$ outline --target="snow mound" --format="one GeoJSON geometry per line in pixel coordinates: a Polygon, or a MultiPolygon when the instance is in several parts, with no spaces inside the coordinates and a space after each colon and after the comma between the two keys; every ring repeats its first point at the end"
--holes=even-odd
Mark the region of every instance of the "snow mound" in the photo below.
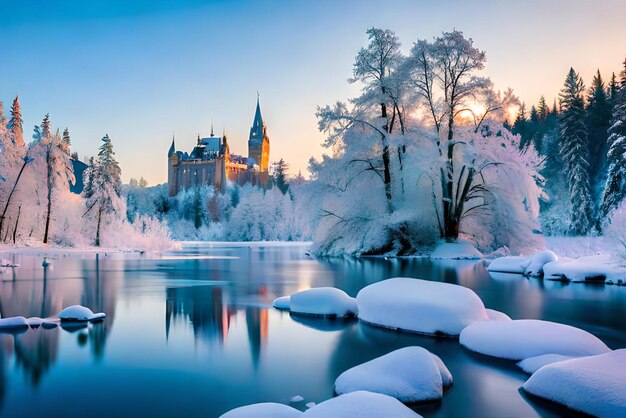
{"type": "Polygon", "coordinates": [[[330,287],[321,287],[304,290],[293,294],[290,298],[290,310],[292,314],[310,315],[332,317],[345,317],[356,316],[358,312],[356,300],[348,295],[343,291],[339,289],[330,287]]]}
{"type": "Polygon", "coordinates": [[[561,361],[568,360],[572,359],[577,357],[563,355],[557,354],[546,354],[527,358],[517,363],[517,366],[521,368],[525,373],[532,374],[543,366],[561,361]]]}
{"type": "Polygon", "coordinates": [[[289,310],[290,308],[290,296],[284,296],[278,298],[273,301],[273,307],[280,310],[289,310]]]}
{"type": "Polygon", "coordinates": [[[0,329],[6,329],[19,328],[28,327],[28,323],[26,319],[22,316],[12,317],[4,318],[0,319],[0,329]]]}
{"type": "Polygon", "coordinates": [[[392,278],[365,287],[357,294],[357,300],[359,311],[359,319],[370,324],[387,328],[419,333],[458,336],[463,328],[475,322],[488,320],[487,313],[481,299],[470,289],[452,284],[409,278],[392,278]]]}
{"type": "Polygon", "coordinates": [[[487,270],[490,272],[507,273],[524,274],[531,261],[531,257],[521,256],[508,256],[495,259],[489,266],[487,270]]]}
{"type": "Polygon", "coordinates": [[[452,382],[451,374],[441,360],[436,361],[433,354],[421,347],[405,347],[351,368],[340,375],[335,382],[335,392],[340,395],[361,390],[384,394],[395,398],[404,403],[420,402],[438,400],[443,397],[444,381],[449,386],[452,382]]]}
{"type": "Polygon", "coordinates": [[[421,416],[419,415],[394,398],[386,395],[363,391],[358,391],[336,397],[318,404],[303,413],[303,418],[408,418],[417,418],[421,416]]]}
{"type": "Polygon", "coordinates": [[[603,342],[593,335],[581,329],[566,325],[542,320],[514,320],[510,321],[489,321],[476,323],[469,326],[462,331],[460,337],[460,343],[469,350],[495,357],[512,360],[520,360],[546,354],[558,354],[570,356],[585,356],[601,354],[611,350],[603,342]]]}
{"type": "Polygon", "coordinates": [[[546,250],[538,253],[534,255],[531,259],[529,264],[524,273],[527,276],[542,276],[544,273],[543,267],[548,263],[558,261],[558,256],[550,250],[546,250]]]}
{"type": "Polygon", "coordinates": [[[290,400],[291,403],[296,403],[301,402],[305,399],[300,395],[294,395],[290,400]]]}
{"type": "Polygon", "coordinates": [[[220,416],[220,418],[297,418],[302,417],[303,413],[293,408],[283,404],[275,403],[259,403],[236,408],[220,416]]]}
{"type": "Polygon", "coordinates": [[[28,318],[27,321],[28,325],[32,328],[36,328],[40,327],[43,323],[45,321],[41,318],[37,317],[30,317],[32,318],[28,318]]]}
{"type": "Polygon", "coordinates": [[[616,283],[626,281],[626,265],[616,257],[609,255],[597,255],[572,259],[564,259],[546,264],[544,267],[544,277],[550,279],[564,279],[576,282],[591,281],[598,281],[616,283]]]}
{"type": "Polygon", "coordinates": [[[74,305],[64,309],[58,314],[58,318],[59,318],[63,321],[92,321],[102,319],[105,317],[105,313],[99,313],[95,314],[89,308],[79,305],[74,305]]]}
{"type": "Polygon", "coordinates": [[[559,362],[543,367],[533,374],[523,386],[525,391],[536,396],[556,402],[572,409],[602,418],[607,417],[626,417],[626,348],[599,355],[559,362]]]}
{"type": "Polygon", "coordinates": [[[429,258],[436,259],[479,259],[483,258],[483,254],[472,245],[470,243],[463,241],[459,241],[455,242],[443,242],[439,244],[431,254],[429,258]]]}
{"type": "Polygon", "coordinates": [[[486,312],[489,320],[498,321],[510,321],[511,319],[509,316],[502,312],[496,310],[490,309],[486,309],[486,312]]]}

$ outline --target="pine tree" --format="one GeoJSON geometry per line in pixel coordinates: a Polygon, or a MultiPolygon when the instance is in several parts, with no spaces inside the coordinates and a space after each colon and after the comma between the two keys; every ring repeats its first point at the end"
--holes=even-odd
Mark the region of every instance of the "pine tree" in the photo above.
{"type": "Polygon", "coordinates": [[[537,109],[539,120],[544,123],[549,113],[549,109],[546,103],[545,98],[543,95],[540,97],[539,104],[537,109]]]}
{"type": "Polygon", "coordinates": [[[142,188],[146,188],[148,185],[148,183],[146,179],[142,177],[140,177],[138,184],[139,187],[142,188]]]}
{"type": "Polygon", "coordinates": [[[12,132],[13,138],[13,142],[18,146],[24,146],[23,133],[23,121],[21,113],[21,108],[19,102],[18,96],[16,96],[13,102],[11,113],[11,118],[8,124],[8,129],[12,132]]]}
{"type": "Polygon", "coordinates": [[[61,142],[63,145],[65,149],[69,150],[71,146],[71,141],[70,136],[69,129],[66,127],[63,132],[62,140],[61,142]]]}
{"type": "Polygon", "coordinates": [[[512,130],[513,134],[519,134],[521,137],[520,145],[520,149],[525,148],[528,144],[528,134],[527,130],[528,126],[525,103],[522,103],[513,125],[512,130]]]}
{"type": "Polygon", "coordinates": [[[49,114],[46,114],[42,122],[41,127],[41,133],[44,139],[45,138],[50,138],[52,135],[51,130],[51,126],[49,114]]]}
{"type": "Polygon", "coordinates": [[[289,186],[287,179],[288,164],[282,158],[277,162],[275,163],[274,172],[274,180],[276,185],[283,195],[287,193],[289,186]]]}
{"type": "Polygon", "coordinates": [[[611,117],[611,107],[599,69],[593,79],[589,92],[588,99],[586,124],[588,132],[589,150],[589,174],[591,182],[595,185],[606,170],[605,166],[606,162],[607,148],[608,130],[611,117]]]}
{"type": "MultiPolygon", "coordinates": [[[[622,86],[617,94],[612,114],[611,126],[609,130],[609,136],[608,140],[609,148],[607,155],[608,171],[601,207],[601,213],[604,218],[626,198],[626,86],[622,86]]],[[[622,73],[622,78],[626,78],[626,60],[625,67],[622,73]]]]}
{"type": "Polygon", "coordinates": [[[125,212],[123,199],[121,197],[121,170],[115,156],[112,143],[108,135],[105,135],[102,139],[102,143],[99,149],[97,160],[90,166],[83,195],[85,196],[87,208],[85,215],[95,209],[95,215],[97,218],[95,245],[100,247],[101,239],[101,227],[103,218],[109,218],[116,217],[121,219],[125,212]]]}
{"type": "Polygon", "coordinates": [[[585,116],[585,109],[583,96],[584,86],[578,74],[571,68],[566,78],[564,87],[560,94],[561,113],[560,122],[560,139],[559,148],[560,154],[565,164],[568,182],[571,208],[570,223],[570,232],[581,235],[589,232],[593,224],[593,204],[590,191],[588,170],[590,165],[586,159],[588,153],[587,130],[584,122],[585,116]]]}
{"type": "Polygon", "coordinates": [[[613,71],[611,78],[608,88],[608,95],[611,106],[613,106],[616,99],[619,88],[616,77],[615,73],[613,71]]]}

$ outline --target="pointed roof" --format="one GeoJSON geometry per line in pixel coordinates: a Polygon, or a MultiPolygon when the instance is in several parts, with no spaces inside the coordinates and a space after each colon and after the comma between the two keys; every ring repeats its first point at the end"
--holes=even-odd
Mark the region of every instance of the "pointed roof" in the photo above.
{"type": "Polygon", "coordinates": [[[169,149],[168,153],[168,157],[170,157],[176,152],[175,149],[175,139],[173,134],[172,143],[169,149]]]}
{"type": "Polygon", "coordinates": [[[255,114],[253,123],[251,128],[250,135],[250,140],[262,140],[264,135],[263,129],[264,125],[261,113],[259,95],[257,91],[257,102],[255,114]]]}

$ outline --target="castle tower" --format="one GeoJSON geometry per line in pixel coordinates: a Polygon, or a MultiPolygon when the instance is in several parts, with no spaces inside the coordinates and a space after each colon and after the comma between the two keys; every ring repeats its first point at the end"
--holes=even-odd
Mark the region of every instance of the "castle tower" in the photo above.
{"type": "Polygon", "coordinates": [[[168,154],[168,196],[174,196],[178,193],[177,170],[178,172],[179,157],[176,151],[175,146],[175,140],[173,135],[172,143],[169,149],[168,154]]]}
{"type": "Polygon", "coordinates": [[[266,127],[262,119],[259,100],[257,96],[257,105],[253,123],[250,132],[248,144],[248,158],[254,161],[254,164],[257,164],[261,173],[267,172],[269,167],[269,138],[266,132],[266,127]]]}

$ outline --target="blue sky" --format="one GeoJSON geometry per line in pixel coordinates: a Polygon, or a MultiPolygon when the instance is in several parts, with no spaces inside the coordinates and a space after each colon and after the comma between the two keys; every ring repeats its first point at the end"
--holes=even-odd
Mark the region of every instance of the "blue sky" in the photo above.
{"type": "Polygon", "coordinates": [[[365,30],[373,26],[395,29],[407,51],[417,38],[429,38],[452,28],[462,30],[487,52],[487,73],[499,88],[512,87],[526,102],[536,102],[543,92],[550,102],[556,96],[570,65],[579,71],[587,83],[597,67],[607,78],[611,71],[619,71],[626,52],[625,2],[573,0],[533,1],[311,1],[89,0],[30,0],[12,1],[0,0],[0,38],[3,59],[0,68],[0,97],[8,111],[13,96],[19,93],[25,119],[25,133],[30,136],[33,125],[49,112],[55,126],[70,128],[74,149],[82,156],[95,154],[100,139],[106,132],[112,137],[125,182],[131,177],[145,176],[151,185],[166,181],[166,155],[174,131],[178,149],[191,150],[197,134],[208,135],[212,119],[217,132],[227,129],[232,152],[245,154],[247,137],[253,117],[257,90],[261,95],[262,112],[270,134],[272,161],[284,156],[294,171],[305,170],[310,155],[320,156],[322,138],[314,118],[315,107],[357,95],[359,87],[347,84],[355,54],[366,42],[365,30]]]}

